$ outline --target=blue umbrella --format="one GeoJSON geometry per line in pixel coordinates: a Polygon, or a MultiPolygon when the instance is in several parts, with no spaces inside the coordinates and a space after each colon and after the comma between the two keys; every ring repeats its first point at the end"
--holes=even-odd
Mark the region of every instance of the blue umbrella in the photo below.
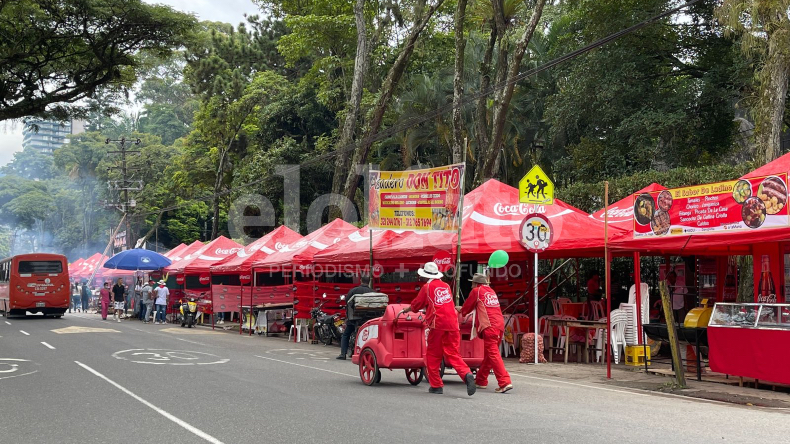
{"type": "Polygon", "coordinates": [[[115,255],[106,262],[102,267],[110,269],[133,270],[146,270],[151,271],[160,269],[169,266],[172,262],[167,257],[152,251],[144,249],[133,249],[123,251],[115,255]]]}

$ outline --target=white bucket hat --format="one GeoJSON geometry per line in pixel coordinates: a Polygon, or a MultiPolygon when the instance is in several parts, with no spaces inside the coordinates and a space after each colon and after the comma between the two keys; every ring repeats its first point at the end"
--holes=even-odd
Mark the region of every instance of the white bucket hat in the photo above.
{"type": "Polygon", "coordinates": [[[417,273],[420,276],[429,279],[441,279],[444,275],[439,270],[437,264],[433,262],[427,262],[424,267],[419,269],[417,273]]]}

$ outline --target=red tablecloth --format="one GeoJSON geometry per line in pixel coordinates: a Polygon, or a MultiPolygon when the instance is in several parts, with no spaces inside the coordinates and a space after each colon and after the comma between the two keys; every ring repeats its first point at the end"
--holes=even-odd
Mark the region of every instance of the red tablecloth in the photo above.
{"type": "Polygon", "coordinates": [[[710,368],[716,372],[785,384],[790,384],[790,331],[774,330],[764,330],[745,328],[709,327],[708,332],[710,368]]]}
{"type": "Polygon", "coordinates": [[[577,319],[579,319],[583,313],[584,307],[587,303],[582,302],[580,303],[567,303],[561,304],[562,315],[567,316],[571,316],[577,319]]]}

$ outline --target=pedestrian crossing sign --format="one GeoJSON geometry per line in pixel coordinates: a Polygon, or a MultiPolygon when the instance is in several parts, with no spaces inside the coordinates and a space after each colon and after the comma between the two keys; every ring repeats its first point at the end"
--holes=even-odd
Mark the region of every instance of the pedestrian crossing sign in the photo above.
{"type": "Polygon", "coordinates": [[[535,164],[529,171],[519,182],[519,198],[521,203],[544,205],[550,205],[554,203],[554,195],[555,187],[553,183],[541,168],[535,164]]]}

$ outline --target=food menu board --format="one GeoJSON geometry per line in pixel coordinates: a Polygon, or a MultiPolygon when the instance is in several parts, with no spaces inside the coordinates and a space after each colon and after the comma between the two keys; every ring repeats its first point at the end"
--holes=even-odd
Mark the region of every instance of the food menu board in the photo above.
{"type": "Polygon", "coordinates": [[[761,229],[783,227],[790,225],[787,205],[788,197],[787,172],[775,175],[652,192],[634,196],[634,238],[711,233],[726,231],[761,229]]]}
{"type": "Polygon", "coordinates": [[[369,180],[369,224],[370,228],[412,230],[417,231],[428,230],[457,231],[459,221],[459,204],[465,164],[454,164],[429,169],[402,171],[370,171],[369,180]]]}

